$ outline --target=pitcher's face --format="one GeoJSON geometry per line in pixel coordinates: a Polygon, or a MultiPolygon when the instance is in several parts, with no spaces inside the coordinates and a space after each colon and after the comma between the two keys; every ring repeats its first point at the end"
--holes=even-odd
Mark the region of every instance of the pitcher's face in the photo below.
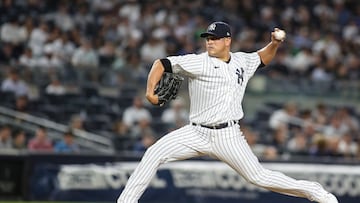
{"type": "Polygon", "coordinates": [[[218,38],[214,36],[208,36],[206,39],[206,48],[209,55],[210,56],[220,58],[222,58],[228,54],[230,50],[231,38],[227,37],[223,38],[218,38]]]}

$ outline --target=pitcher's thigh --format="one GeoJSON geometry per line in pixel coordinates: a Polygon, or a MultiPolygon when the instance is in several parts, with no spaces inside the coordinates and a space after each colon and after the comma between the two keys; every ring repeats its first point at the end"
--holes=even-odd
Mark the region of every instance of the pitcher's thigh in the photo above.
{"type": "Polygon", "coordinates": [[[193,130],[191,126],[188,125],[171,132],[164,136],[160,139],[152,146],[145,153],[144,157],[158,157],[161,163],[177,160],[181,160],[190,158],[202,155],[203,148],[205,148],[202,140],[196,135],[196,131],[193,130]]]}
{"type": "Polygon", "coordinates": [[[259,171],[263,170],[263,166],[259,162],[258,158],[254,154],[251,149],[244,137],[240,135],[237,135],[223,140],[216,145],[214,152],[218,159],[226,163],[246,179],[249,179],[255,174],[259,171]]]}

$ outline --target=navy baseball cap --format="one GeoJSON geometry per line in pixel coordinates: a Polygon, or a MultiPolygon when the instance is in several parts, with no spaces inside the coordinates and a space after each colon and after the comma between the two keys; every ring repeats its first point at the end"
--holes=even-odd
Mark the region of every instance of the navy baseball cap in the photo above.
{"type": "Polygon", "coordinates": [[[227,23],[221,22],[215,22],[211,24],[208,27],[206,32],[200,34],[200,37],[205,38],[209,36],[214,36],[220,38],[227,37],[231,37],[231,34],[230,27],[227,23]]]}

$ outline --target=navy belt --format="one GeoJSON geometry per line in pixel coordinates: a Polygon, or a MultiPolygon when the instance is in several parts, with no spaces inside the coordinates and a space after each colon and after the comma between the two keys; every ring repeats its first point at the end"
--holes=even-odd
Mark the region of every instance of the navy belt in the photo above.
{"type": "Polygon", "coordinates": [[[193,126],[199,126],[211,129],[220,129],[224,128],[229,127],[235,124],[240,124],[240,120],[232,120],[234,121],[230,121],[228,122],[215,125],[207,125],[192,123],[193,126]]]}

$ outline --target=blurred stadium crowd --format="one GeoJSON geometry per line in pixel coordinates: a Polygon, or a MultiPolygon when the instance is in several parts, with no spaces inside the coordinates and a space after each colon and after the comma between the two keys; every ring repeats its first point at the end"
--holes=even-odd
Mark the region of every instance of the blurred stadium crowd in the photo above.
{"type": "MultiPolygon", "coordinates": [[[[312,81],[329,82],[339,81],[356,82],[360,80],[360,3],[356,0],[318,0],[314,1],[274,0],[246,0],[242,1],[222,0],[186,0],[182,1],[168,0],[139,1],[111,0],[75,0],[71,1],[31,0],[2,0],[0,7],[0,57],[1,105],[22,112],[45,118],[68,125],[72,129],[84,129],[113,139],[117,150],[131,150],[142,152],[164,133],[188,123],[186,103],[181,97],[165,108],[148,107],[139,96],[144,89],[148,72],[154,60],[165,56],[199,52],[204,51],[203,41],[198,37],[211,21],[226,21],[232,26],[234,51],[240,50],[248,52],[257,50],[268,43],[270,34],[274,27],[279,27],[287,31],[287,39],[280,49],[275,60],[262,72],[266,77],[287,79],[296,78],[306,78],[312,81]],[[117,97],[105,96],[99,92],[101,88],[116,88],[120,91],[117,97]]],[[[293,103],[287,104],[267,104],[271,112],[259,112],[254,121],[245,121],[243,129],[249,143],[257,154],[270,159],[285,154],[320,156],[328,155],[354,157],[360,157],[360,147],[359,112],[352,107],[335,107],[322,103],[311,109],[301,109],[293,103]],[[259,127],[258,123],[267,123],[259,127]]],[[[39,127],[35,134],[30,134],[7,125],[2,125],[0,132],[0,148],[14,148],[36,150],[79,151],[79,147],[74,144],[72,133],[68,131],[60,143],[54,143],[46,138],[46,129],[39,127]]]]}

